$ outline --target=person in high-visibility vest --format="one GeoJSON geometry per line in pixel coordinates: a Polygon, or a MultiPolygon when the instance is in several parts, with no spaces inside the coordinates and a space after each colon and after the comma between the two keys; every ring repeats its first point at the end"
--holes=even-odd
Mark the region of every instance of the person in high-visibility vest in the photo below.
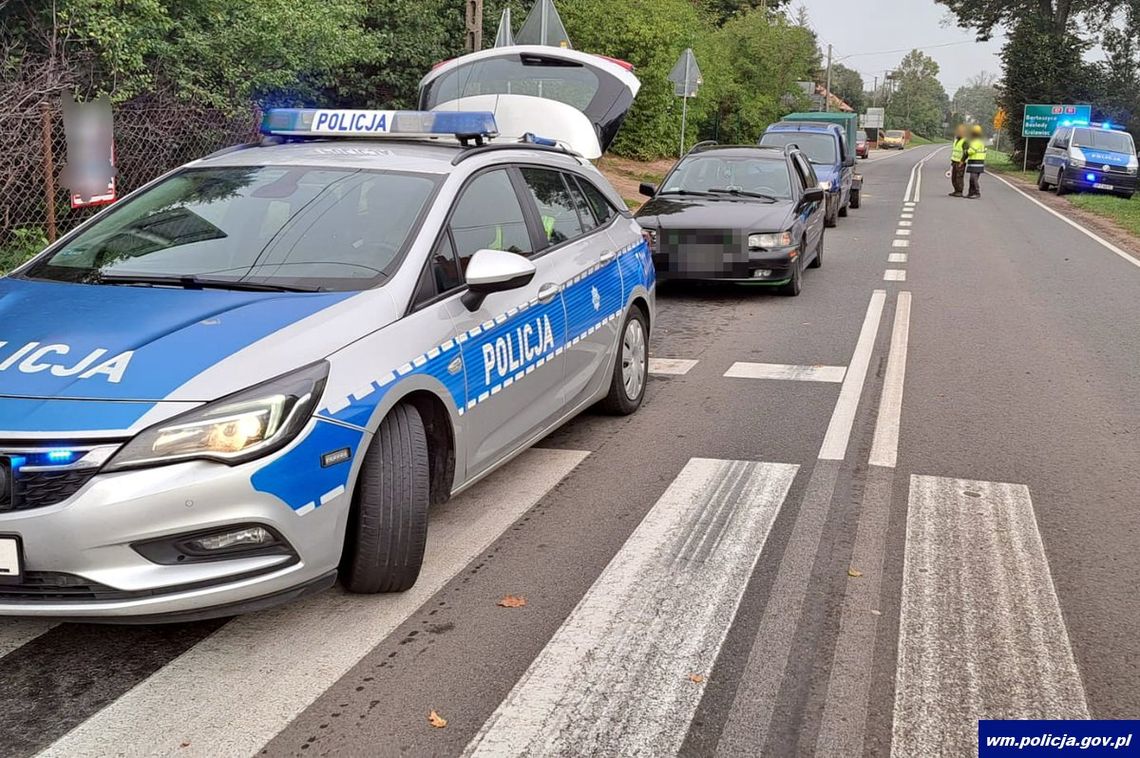
{"type": "Polygon", "coordinates": [[[951,153],[951,179],[953,191],[949,193],[951,197],[963,197],[966,165],[966,155],[967,143],[966,128],[964,124],[956,127],[951,153]]]}
{"type": "Polygon", "coordinates": [[[980,197],[980,177],[985,170],[986,146],[983,137],[983,131],[981,125],[975,124],[971,129],[971,137],[967,145],[966,154],[966,170],[969,175],[969,189],[968,198],[975,199],[980,197]]]}

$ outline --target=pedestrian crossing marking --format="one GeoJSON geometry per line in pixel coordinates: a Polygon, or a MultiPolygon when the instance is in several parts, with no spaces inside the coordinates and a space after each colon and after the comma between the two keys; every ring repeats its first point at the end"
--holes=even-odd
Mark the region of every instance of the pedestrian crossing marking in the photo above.
{"type": "Polygon", "coordinates": [[[45,633],[55,626],[56,622],[50,620],[30,619],[16,619],[6,618],[0,620],[0,659],[45,633]]]}
{"type": "Polygon", "coordinates": [[[937,755],[976,755],[978,719],[1089,719],[1087,702],[1051,576],[1028,488],[1024,485],[913,475],[910,482],[896,679],[892,758],[937,755]]]}
{"type": "Polygon", "coordinates": [[[465,751],[465,756],[542,755],[672,756],[679,751],[708,681],[693,681],[691,673],[711,672],[774,521],[798,470],[797,465],[691,458],[465,751]]]}
{"type": "Polygon", "coordinates": [[[763,379],[841,383],[846,375],[846,366],[802,365],[738,362],[732,365],[724,375],[728,378],[763,379]]]}

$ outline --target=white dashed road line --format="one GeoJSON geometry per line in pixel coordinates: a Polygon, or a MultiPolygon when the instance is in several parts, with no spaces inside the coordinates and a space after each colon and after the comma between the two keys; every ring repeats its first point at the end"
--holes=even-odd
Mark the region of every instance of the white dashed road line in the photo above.
{"type": "Polygon", "coordinates": [[[890,253],[888,256],[888,263],[906,263],[908,259],[908,253],[890,253]]]}
{"type": "Polygon", "coordinates": [[[737,362],[723,375],[728,378],[764,379],[841,383],[846,375],[846,367],[840,366],[809,365],[803,366],[778,364],[737,362]]]}
{"type": "Polygon", "coordinates": [[[1035,517],[1028,487],[1021,485],[912,475],[910,484],[896,681],[892,758],[976,755],[978,719],[1089,719],[1089,711],[1035,517]]]}
{"type": "Polygon", "coordinates": [[[909,240],[895,239],[892,244],[893,247],[898,248],[904,248],[909,247],[909,240]]]}
{"type": "Polygon", "coordinates": [[[691,369],[697,365],[698,360],[666,358],[650,358],[649,363],[649,373],[656,375],[677,376],[686,375],[691,369]]]}
{"type": "Polygon", "coordinates": [[[797,471],[797,465],[694,458],[685,466],[465,751],[465,756],[545,755],[672,756],[679,751],[752,572],[797,471]]]}
{"type": "Polygon", "coordinates": [[[907,275],[905,270],[895,269],[887,269],[884,273],[884,281],[895,281],[897,282],[906,281],[907,275]]]}

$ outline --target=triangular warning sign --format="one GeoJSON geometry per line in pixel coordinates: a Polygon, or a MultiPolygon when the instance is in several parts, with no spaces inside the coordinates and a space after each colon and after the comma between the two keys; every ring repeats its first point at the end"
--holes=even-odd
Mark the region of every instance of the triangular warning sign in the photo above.
{"type": "Polygon", "coordinates": [[[566,48],[572,48],[566,29],[554,5],[553,0],[538,0],[529,13],[516,39],[517,44],[524,45],[543,45],[566,48]]]}
{"type": "Polygon", "coordinates": [[[505,47],[515,45],[514,36],[512,31],[511,16],[511,9],[508,7],[503,11],[493,47],[505,47]]]}

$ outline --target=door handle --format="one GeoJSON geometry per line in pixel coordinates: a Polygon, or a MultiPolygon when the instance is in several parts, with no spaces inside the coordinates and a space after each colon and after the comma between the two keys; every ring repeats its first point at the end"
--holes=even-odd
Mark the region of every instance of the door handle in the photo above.
{"type": "Polygon", "coordinates": [[[599,259],[601,263],[605,264],[613,261],[616,257],[616,253],[612,251],[608,251],[603,253],[602,253],[599,259]]]}
{"type": "Polygon", "coordinates": [[[548,283],[541,286],[537,294],[538,300],[543,303],[549,303],[558,295],[561,290],[561,285],[552,283],[548,283]]]}

